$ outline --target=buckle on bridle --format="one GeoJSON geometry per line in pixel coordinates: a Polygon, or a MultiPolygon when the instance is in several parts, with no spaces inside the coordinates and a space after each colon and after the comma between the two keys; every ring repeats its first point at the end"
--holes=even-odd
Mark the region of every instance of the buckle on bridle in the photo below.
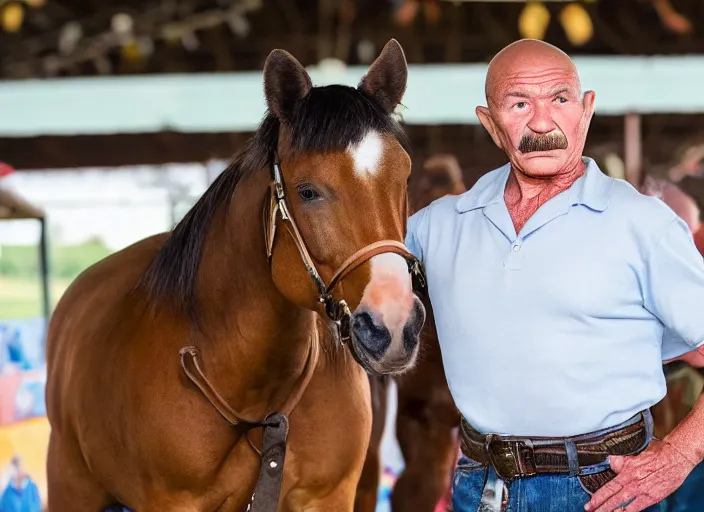
{"type": "Polygon", "coordinates": [[[319,301],[325,303],[326,314],[331,321],[335,324],[340,342],[343,345],[350,341],[351,335],[351,318],[352,314],[345,300],[335,301],[331,295],[319,297],[319,301]]]}
{"type": "Polygon", "coordinates": [[[419,261],[416,259],[411,260],[407,259],[408,268],[412,278],[413,288],[417,290],[415,291],[426,290],[427,282],[422,268],[419,261]]]}

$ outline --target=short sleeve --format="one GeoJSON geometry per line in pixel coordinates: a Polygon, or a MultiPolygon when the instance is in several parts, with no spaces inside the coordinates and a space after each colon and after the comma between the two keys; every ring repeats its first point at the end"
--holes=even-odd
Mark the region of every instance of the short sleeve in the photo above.
{"type": "Polygon", "coordinates": [[[664,324],[666,335],[663,340],[663,355],[669,357],[678,356],[704,344],[704,260],[696,248],[691,234],[686,224],[679,218],[675,218],[666,228],[664,232],[654,241],[647,255],[643,290],[645,307],[664,324]],[[669,339],[673,342],[671,347],[665,347],[669,339]]]}
{"type": "Polygon", "coordinates": [[[423,263],[426,250],[427,232],[427,223],[428,208],[424,208],[414,214],[408,219],[407,228],[407,232],[405,240],[405,244],[412,254],[423,263]]]}

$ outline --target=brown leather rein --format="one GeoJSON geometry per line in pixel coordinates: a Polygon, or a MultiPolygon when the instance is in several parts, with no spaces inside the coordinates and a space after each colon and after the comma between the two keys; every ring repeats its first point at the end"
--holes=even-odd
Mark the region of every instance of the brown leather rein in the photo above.
{"type": "MultiPolygon", "coordinates": [[[[242,425],[247,428],[246,437],[251,447],[262,459],[258,481],[247,511],[260,512],[274,512],[277,507],[282,481],[288,429],[288,418],[302,397],[312,377],[318,362],[320,348],[318,334],[315,329],[309,348],[308,354],[302,373],[295,382],[291,392],[277,413],[270,414],[262,420],[250,420],[231,408],[207,378],[203,369],[198,348],[194,346],[183,347],[179,352],[183,372],[193,382],[222,417],[232,426],[242,425]],[[261,452],[256,448],[249,437],[249,430],[261,427],[265,429],[261,452]]],[[[268,260],[271,265],[278,220],[289,222],[289,231],[296,245],[303,263],[318,291],[318,302],[324,304],[326,315],[335,324],[339,341],[344,345],[350,340],[352,314],[345,300],[333,298],[333,293],[339,283],[353,271],[376,255],[395,252],[407,261],[414,289],[426,288],[425,279],[420,262],[401,242],[392,240],[380,240],[360,249],[347,258],[334,273],[329,284],[325,284],[316,267],[286,202],[284,186],[279,164],[275,162],[272,167],[272,181],[269,188],[269,200],[265,203],[264,214],[265,240],[268,260]]],[[[359,362],[355,349],[351,347],[352,356],[359,362]]]]}

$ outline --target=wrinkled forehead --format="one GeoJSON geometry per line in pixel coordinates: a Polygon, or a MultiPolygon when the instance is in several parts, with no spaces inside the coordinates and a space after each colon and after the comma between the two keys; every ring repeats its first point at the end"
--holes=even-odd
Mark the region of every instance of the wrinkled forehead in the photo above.
{"type": "Polygon", "coordinates": [[[527,96],[536,95],[545,95],[564,90],[577,95],[581,94],[581,86],[579,76],[576,69],[573,65],[558,61],[528,60],[514,63],[510,66],[502,66],[498,69],[491,69],[488,74],[486,87],[487,99],[491,101],[502,101],[506,96],[514,93],[523,94],[527,96]]]}

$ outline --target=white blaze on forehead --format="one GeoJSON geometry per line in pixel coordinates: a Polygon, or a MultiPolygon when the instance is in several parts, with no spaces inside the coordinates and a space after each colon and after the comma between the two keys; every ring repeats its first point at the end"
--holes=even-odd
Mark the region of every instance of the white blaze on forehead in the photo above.
{"type": "Polygon", "coordinates": [[[376,315],[390,331],[394,340],[402,335],[403,329],[411,313],[414,301],[411,280],[406,260],[399,255],[392,253],[384,253],[373,257],[370,261],[371,267],[371,278],[364,291],[360,305],[376,315]]]}
{"type": "Polygon", "coordinates": [[[360,175],[374,174],[378,170],[381,162],[381,158],[383,150],[383,140],[379,133],[372,131],[366,134],[360,143],[355,146],[350,146],[347,151],[351,156],[354,162],[355,170],[360,175]]]}

